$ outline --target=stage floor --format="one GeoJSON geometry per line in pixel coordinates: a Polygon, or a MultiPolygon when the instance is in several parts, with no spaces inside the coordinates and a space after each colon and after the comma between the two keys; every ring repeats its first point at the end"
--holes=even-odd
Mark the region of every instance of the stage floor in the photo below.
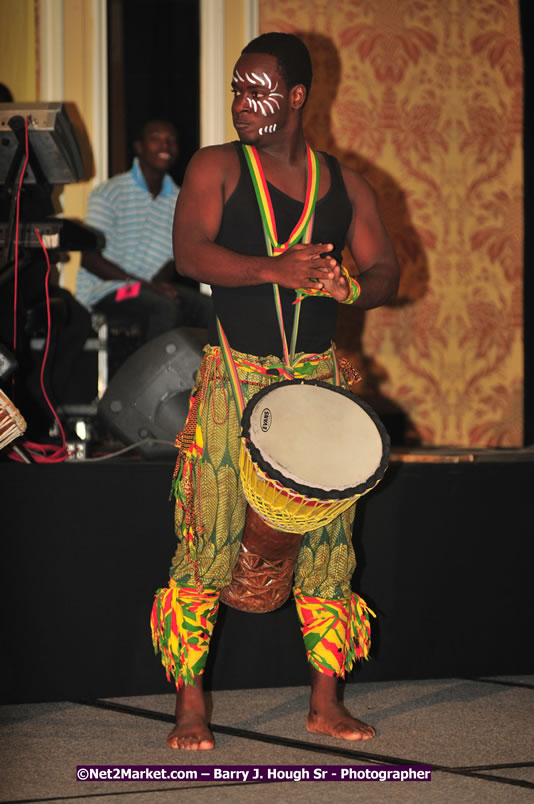
{"type": "Polygon", "coordinates": [[[308,698],[307,687],[212,692],[212,723],[216,741],[214,752],[173,752],[163,742],[170,727],[174,702],[173,694],[89,701],[10,705],[1,708],[0,750],[4,761],[0,789],[2,802],[80,801],[85,799],[165,802],[175,800],[178,792],[192,802],[320,802],[334,796],[336,802],[353,802],[359,795],[371,804],[381,802],[451,802],[495,804],[533,801],[534,791],[534,763],[531,758],[534,741],[534,675],[476,679],[454,678],[442,680],[363,683],[345,687],[345,703],[354,714],[377,727],[376,739],[358,744],[309,734],[304,729],[308,698]],[[76,781],[76,766],[141,766],[173,765],[177,771],[196,766],[199,773],[217,767],[296,766],[311,773],[320,766],[350,768],[354,772],[363,765],[377,771],[391,765],[432,765],[431,782],[313,781],[203,781],[156,782],[138,781],[76,781]]]}

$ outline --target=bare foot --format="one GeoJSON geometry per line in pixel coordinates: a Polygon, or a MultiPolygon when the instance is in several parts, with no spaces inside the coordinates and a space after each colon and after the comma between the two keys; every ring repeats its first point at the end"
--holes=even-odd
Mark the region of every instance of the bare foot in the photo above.
{"type": "Polygon", "coordinates": [[[169,734],[166,740],[168,746],[173,749],[184,750],[209,750],[214,748],[214,739],[206,721],[200,716],[193,713],[189,713],[183,715],[177,719],[176,725],[169,734]]]}
{"type": "Polygon", "coordinates": [[[306,722],[306,731],[317,734],[323,734],[350,741],[370,740],[377,733],[373,727],[352,716],[341,703],[335,702],[324,707],[319,711],[311,707],[306,722]]]}
{"type": "Polygon", "coordinates": [[[341,739],[352,741],[368,740],[374,737],[376,733],[374,728],[355,718],[351,714],[338,699],[337,692],[338,679],[321,673],[314,668],[310,666],[311,688],[310,708],[306,722],[306,728],[309,733],[324,734],[341,739]]]}
{"type": "Polygon", "coordinates": [[[214,748],[214,737],[209,728],[209,717],[202,687],[201,678],[197,678],[196,684],[184,686],[177,692],[176,705],[176,724],[167,737],[166,742],[170,748],[180,750],[210,750],[214,748]]]}

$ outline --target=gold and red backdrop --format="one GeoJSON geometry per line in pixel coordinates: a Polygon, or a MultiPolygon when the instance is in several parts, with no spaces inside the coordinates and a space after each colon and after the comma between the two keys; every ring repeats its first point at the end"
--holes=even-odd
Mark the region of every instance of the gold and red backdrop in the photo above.
{"type": "Polygon", "coordinates": [[[523,264],[522,65],[517,0],[260,0],[260,31],[296,32],[309,44],[314,67],[314,81],[305,116],[306,136],[313,147],[332,152],[345,164],[361,172],[377,192],[382,215],[396,248],[403,274],[397,304],[364,313],[342,307],[337,337],[338,346],[366,375],[356,390],[402,409],[409,420],[408,437],[425,445],[488,446],[522,446],[523,438],[522,272],[523,264]]]}

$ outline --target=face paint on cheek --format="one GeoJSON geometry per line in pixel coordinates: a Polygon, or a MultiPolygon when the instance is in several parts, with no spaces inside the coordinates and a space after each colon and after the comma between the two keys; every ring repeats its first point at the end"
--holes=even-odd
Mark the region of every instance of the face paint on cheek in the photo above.
{"type": "Polygon", "coordinates": [[[276,122],[275,124],[271,124],[270,126],[261,127],[259,130],[259,135],[262,136],[265,134],[270,133],[274,133],[276,130],[277,126],[276,122]]]}

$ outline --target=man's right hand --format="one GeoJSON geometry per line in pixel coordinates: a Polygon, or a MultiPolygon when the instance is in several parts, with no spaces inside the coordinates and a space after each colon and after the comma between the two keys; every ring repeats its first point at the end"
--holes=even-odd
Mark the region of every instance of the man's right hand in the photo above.
{"type": "Polygon", "coordinates": [[[272,258],[272,282],[289,289],[307,288],[323,289],[322,280],[330,280],[334,278],[334,274],[332,266],[332,259],[326,254],[334,248],[332,244],[306,244],[297,243],[278,256],[272,258]]]}

